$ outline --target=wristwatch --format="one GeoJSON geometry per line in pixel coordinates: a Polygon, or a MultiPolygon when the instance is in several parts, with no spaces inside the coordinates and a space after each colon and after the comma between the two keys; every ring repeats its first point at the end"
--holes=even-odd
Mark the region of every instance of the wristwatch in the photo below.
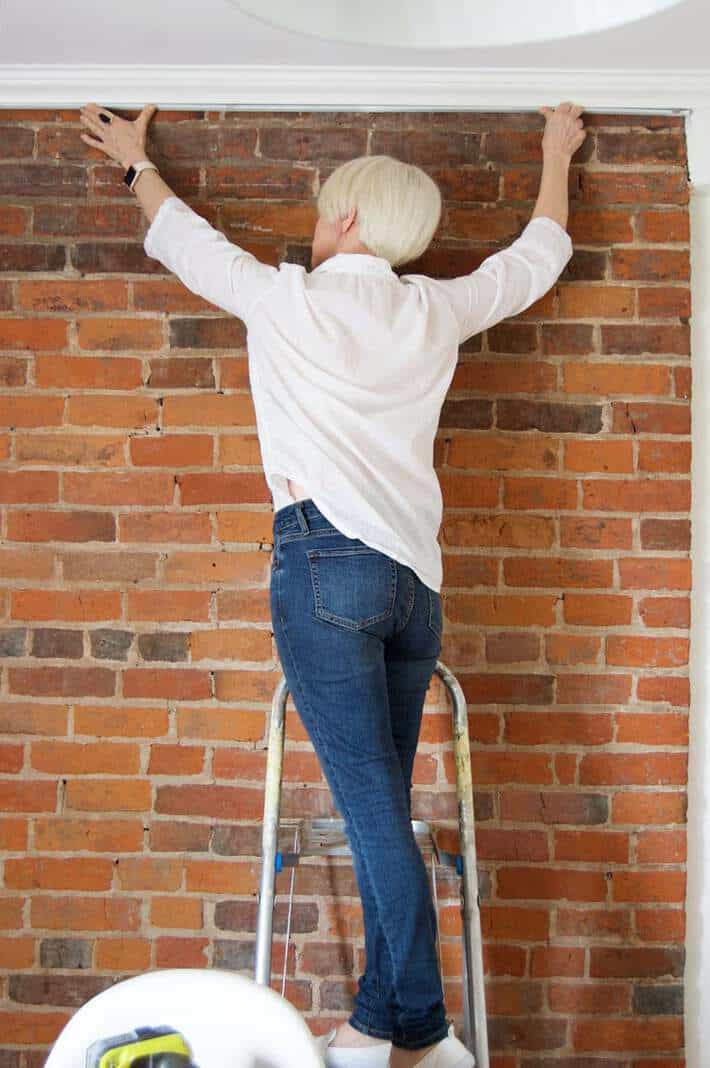
{"type": "Polygon", "coordinates": [[[157,167],[152,161],[145,159],[129,166],[124,175],[124,181],[132,191],[133,190],[138,177],[144,170],[151,169],[158,171],[157,167]]]}

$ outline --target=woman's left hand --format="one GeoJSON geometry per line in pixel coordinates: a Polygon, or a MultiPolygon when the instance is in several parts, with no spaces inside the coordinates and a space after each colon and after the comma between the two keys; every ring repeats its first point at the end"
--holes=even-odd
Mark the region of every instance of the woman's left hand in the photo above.
{"type": "Polygon", "coordinates": [[[145,145],[148,125],[157,109],[156,105],[145,105],[135,121],[122,119],[104,107],[100,108],[93,102],[81,109],[80,120],[88,129],[97,135],[98,140],[90,137],[85,133],[81,133],[81,138],[91,145],[99,149],[112,159],[126,167],[146,157],[145,145]],[[110,123],[102,121],[100,114],[112,117],[110,123]]]}

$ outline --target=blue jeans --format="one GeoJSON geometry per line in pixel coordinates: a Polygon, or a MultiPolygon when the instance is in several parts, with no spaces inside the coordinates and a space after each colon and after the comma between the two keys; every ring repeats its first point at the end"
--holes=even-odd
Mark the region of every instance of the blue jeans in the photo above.
{"type": "Polygon", "coordinates": [[[363,910],[366,958],[365,973],[359,977],[350,1024],[362,1033],[385,1039],[404,1049],[419,1049],[443,1039],[449,1033],[436,948],[437,919],[424,860],[411,825],[411,779],[425,697],[441,650],[442,615],[440,594],[423,583],[410,567],[356,539],[343,535],[309,498],[278,509],[273,518],[273,555],[270,595],[273,629],[282,669],[292,699],[315,750],[347,834],[363,910]]]}

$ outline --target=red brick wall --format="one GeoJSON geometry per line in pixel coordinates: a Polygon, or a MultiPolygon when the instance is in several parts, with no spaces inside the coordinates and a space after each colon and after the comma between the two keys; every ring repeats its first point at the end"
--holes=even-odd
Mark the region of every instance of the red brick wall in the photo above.
{"type": "MultiPolygon", "coordinates": [[[[81,141],[77,111],[4,111],[0,125],[0,366],[5,386],[0,403],[0,650],[0,847],[1,1068],[40,1068],[49,1045],[77,1006],[117,979],[148,968],[228,966],[252,975],[267,716],[279,671],[268,615],[271,503],[261,468],[242,324],[190,293],[142,251],[145,220],[118,167],[81,141]]],[[[570,171],[572,260],[557,284],[535,307],[464,344],[436,442],[436,464],[444,493],[444,661],[463,685],[469,708],[493,1068],[679,1068],[684,1063],[682,1019],[688,682],[690,431],[688,191],[683,118],[586,115],[587,137],[570,171]]],[[[151,152],[172,188],[240,244],[269,262],[309,261],[318,185],[340,162],[364,153],[389,153],[425,167],[441,185],[446,210],[432,251],[404,269],[442,276],[464,273],[517,236],[532,211],[540,177],[542,117],[533,113],[159,113],[151,126],[151,152]]],[[[304,863],[297,875],[286,994],[318,1032],[346,1017],[363,958],[361,911],[350,865],[340,861],[304,863]]],[[[456,815],[449,707],[437,678],[432,683],[415,772],[414,815],[454,831],[456,815]]],[[[313,751],[289,699],[282,816],[335,815],[313,751]]],[[[447,1010],[461,1020],[458,881],[442,869],[437,878],[447,1010]]],[[[287,897],[277,902],[273,986],[280,991],[287,897]]],[[[276,888],[288,894],[290,870],[276,888]]]]}

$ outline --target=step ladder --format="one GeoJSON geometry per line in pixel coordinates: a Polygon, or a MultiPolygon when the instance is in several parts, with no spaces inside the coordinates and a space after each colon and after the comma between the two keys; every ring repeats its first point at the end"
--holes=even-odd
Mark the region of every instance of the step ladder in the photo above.
{"type": "MultiPolygon", "coordinates": [[[[412,820],[412,826],[423,856],[430,855],[434,903],[438,913],[435,872],[437,864],[453,868],[460,877],[463,950],[463,969],[464,1045],[475,1055],[476,1068],[489,1068],[489,1058],[475,836],[475,827],[467,711],[465,696],[455,676],[439,659],[435,668],[452,700],[453,742],[455,760],[460,852],[454,854],[438,849],[435,830],[426,821],[412,820]]],[[[262,849],[255,952],[255,982],[270,986],[276,873],[292,867],[281,996],[284,995],[295,871],[302,856],[352,854],[342,819],[315,819],[280,822],[279,817],[285,733],[285,711],[289,691],[283,676],[274,693],[270,716],[262,836],[262,849]],[[294,836],[292,851],[282,851],[284,832],[294,836]]],[[[437,938],[440,966],[441,962],[440,942],[437,938]]]]}

